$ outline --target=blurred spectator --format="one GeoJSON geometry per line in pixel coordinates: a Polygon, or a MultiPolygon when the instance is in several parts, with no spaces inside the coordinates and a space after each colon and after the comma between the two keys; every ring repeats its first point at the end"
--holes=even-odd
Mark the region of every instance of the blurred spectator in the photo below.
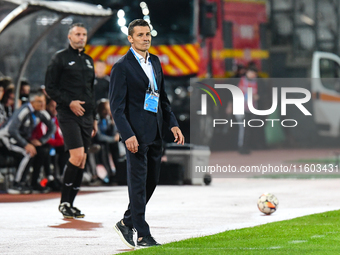
{"type": "Polygon", "coordinates": [[[109,77],[110,76],[106,75],[106,68],[107,66],[105,62],[101,60],[99,60],[94,63],[95,68],[95,79],[94,83],[95,99],[96,103],[97,101],[103,98],[108,99],[109,83],[109,77]]]}
{"type": "Polygon", "coordinates": [[[4,84],[0,82],[0,127],[4,124],[7,119],[7,117],[6,112],[4,106],[1,102],[2,99],[5,91],[5,84],[4,84]]]}
{"type": "Polygon", "coordinates": [[[0,83],[0,100],[1,100],[3,96],[5,91],[5,86],[4,88],[3,84],[0,83]]]}
{"type": "Polygon", "coordinates": [[[13,89],[14,87],[14,86],[13,82],[11,78],[7,76],[3,77],[0,77],[0,85],[2,88],[3,86],[5,90],[8,88],[12,87],[13,89]]]}
{"type": "Polygon", "coordinates": [[[248,126],[248,122],[253,116],[248,107],[248,88],[252,88],[252,93],[253,105],[257,110],[257,104],[259,97],[258,93],[257,70],[255,66],[251,66],[247,68],[246,75],[242,77],[238,85],[239,88],[243,91],[244,97],[244,115],[237,115],[235,116],[238,122],[244,122],[244,124],[239,124],[238,143],[239,153],[244,154],[249,154],[250,152],[251,127],[248,126]]]}
{"type": "Polygon", "coordinates": [[[48,113],[44,110],[46,102],[45,95],[41,92],[32,92],[29,96],[29,102],[23,105],[17,110],[13,114],[6,124],[1,127],[0,132],[0,141],[7,150],[10,153],[20,157],[21,159],[18,166],[14,182],[13,187],[8,190],[8,193],[13,194],[19,194],[21,193],[26,194],[31,192],[31,189],[26,186],[25,179],[27,172],[27,166],[31,158],[36,155],[36,147],[43,145],[55,131],[55,127],[48,113]],[[33,130],[40,122],[44,122],[48,128],[48,130],[45,135],[38,140],[36,139],[30,140],[33,130]]]}
{"type": "Polygon", "coordinates": [[[20,86],[20,92],[19,99],[20,99],[22,104],[26,103],[28,102],[28,98],[30,91],[30,85],[27,80],[22,80],[20,86]]]}
{"type": "Polygon", "coordinates": [[[243,64],[237,64],[237,68],[235,74],[232,78],[240,78],[244,76],[246,72],[247,69],[246,68],[243,64]]]}
{"type": "Polygon", "coordinates": [[[40,85],[40,89],[45,95],[48,100],[50,98],[47,93],[46,90],[46,89],[45,85],[40,85]]]}
{"type": "MultiPolygon", "coordinates": [[[[51,145],[55,150],[55,154],[52,149],[52,157],[54,153],[57,158],[55,156],[54,159],[58,161],[54,163],[54,167],[56,170],[58,166],[59,171],[59,176],[63,175],[63,173],[64,167],[69,157],[68,152],[65,151],[64,146],[64,140],[59,124],[57,117],[57,104],[54,100],[50,99],[48,99],[48,104],[47,102],[46,109],[47,111],[50,115],[56,127],[56,131],[54,135],[49,139],[47,143],[51,145]]],[[[56,174],[55,177],[57,177],[56,174]]]]}
{"type": "Polygon", "coordinates": [[[0,80],[0,89],[3,93],[0,93],[0,126],[2,126],[7,120],[12,113],[12,106],[14,106],[14,100],[11,99],[14,98],[14,88],[15,88],[11,78],[9,77],[1,77],[0,80]],[[6,106],[4,105],[8,105],[8,101],[11,106],[4,107],[6,106]]]}
{"type": "Polygon", "coordinates": [[[106,183],[110,183],[114,178],[114,175],[110,164],[109,155],[111,155],[114,164],[116,169],[116,172],[121,170],[121,162],[124,161],[124,158],[120,152],[119,145],[119,134],[116,127],[111,114],[110,107],[108,99],[102,99],[98,105],[98,115],[99,113],[98,129],[97,133],[94,139],[95,142],[101,145],[101,149],[98,154],[98,158],[97,163],[100,162],[103,164],[107,172],[107,176],[102,180],[106,183]]]}
{"type": "MultiPolygon", "coordinates": [[[[56,102],[51,99],[47,99],[46,109],[50,116],[56,127],[56,131],[47,142],[46,144],[39,147],[37,147],[37,154],[33,161],[33,172],[31,180],[31,185],[33,189],[37,191],[44,192],[48,191],[46,188],[41,186],[38,181],[41,169],[42,166],[48,181],[47,185],[54,190],[60,190],[61,186],[61,183],[59,179],[60,175],[62,175],[63,168],[66,163],[68,159],[68,153],[64,149],[64,141],[59,125],[57,118],[56,102]],[[52,160],[56,160],[59,162],[54,162],[53,175],[50,168],[52,160]],[[60,173],[57,173],[57,169],[59,169],[60,173]]],[[[31,139],[39,139],[46,134],[47,130],[47,126],[42,122],[34,129],[31,139]]]]}
{"type": "MultiPolygon", "coordinates": [[[[258,70],[258,64],[254,61],[250,61],[247,66],[247,68],[251,68],[252,70],[252,68],[258,70]]],[[[257,77],[260,78],[264,78],[266,77],[262,77],[260,73],[258,71],[257,73],[257,77]]]]}
{"type": "MultiPolygon", "coordinates": [[[[6,116],[5,117],[5,121],[12,116],[14,108],[15,99],[15,95],[14,88],[10,87],[7,86],[7,87],[2,98],[1,103],[3,105],[5,112],[6,116]]],[[[4,118],[3,116],[2,118],[4,118]]]]}
{"type": "MultiPolygon", "coordinates": [[[[253,105],[259,110],[266,110],[270,108],[272,104],[272,89],[267,80],[264,78],[260,76],[259,72],[257,72],[257,65],[255,61],[250,61],[248,64],[248,69],[251,69],[256,70],[257,90],[258,100],[257,98],[256,104],[253,105]]],[[[257,128],[252,128],[251,136],[250,140],[251,148],[254,149],[266,149],[267,145],[265,135],[265,125],[262,126],[257,128]]],[[[264,123],[266,123],[265,119],[269,116],[260,115],[262,116],[257,115],[256,117],[257,119],[261,119],[264,123]]]]}

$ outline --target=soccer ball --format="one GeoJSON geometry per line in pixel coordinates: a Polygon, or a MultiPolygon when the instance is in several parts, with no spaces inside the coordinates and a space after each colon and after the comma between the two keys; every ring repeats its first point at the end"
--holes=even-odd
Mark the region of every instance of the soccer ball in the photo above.
{"type": "Polygon", "coordinates": [[[273,213],[277,210],[279,202],[277,198],[272,194],[268,193],[263,193],[259,198],[257,202],[257,205],[260,211],[267,215],[269,215],[273,213]]]}

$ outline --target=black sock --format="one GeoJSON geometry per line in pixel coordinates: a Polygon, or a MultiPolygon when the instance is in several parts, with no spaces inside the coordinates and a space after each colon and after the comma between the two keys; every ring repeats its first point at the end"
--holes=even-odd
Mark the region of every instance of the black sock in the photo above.
{"type": "Polygon", "coordinates": [[[80,188],[82,181],[84,169],[82,169],[78,168],[77,173],[77,175],[72,187],[72,189],[70,193],[70,201],[71,207],[73,207],[73,203],[76,196],[80,188]]]}
{"type": "Polygon", "coordinates": [[[64,171],[64,175],[63,182],[61,198],[61,203],[66,202],[67,202],[71,203],[71,193],[73,189],[73,185],[76,179],[76,178],[78,171],[79,168],[74,165],[68,161],[66,164],[64,171]]]}

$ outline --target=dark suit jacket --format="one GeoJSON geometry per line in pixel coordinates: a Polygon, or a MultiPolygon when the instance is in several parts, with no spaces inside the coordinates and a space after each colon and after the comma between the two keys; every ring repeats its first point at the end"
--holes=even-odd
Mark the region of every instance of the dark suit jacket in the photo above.
{"type": "Polygon", "coordinates": [[[149,80],[133,53],[129,50],[127,54],[120,59],[112,68],[111,72],[109,94],[111,110],[113,117],[123,141],[135,135],[139,143],[150,143],[156,138],[157,132],[157,128],[162,138],[162,128],[164,123],[170,129],[178,124],[176,119],[171,109],[164,86],[164,78],[160,62],[157,56],[150,54],[151,63],[153,67],[160,96],[158,108],[158,112],[154,113],[144,110],[144,106],[145,94],[149,84],[149,80]]]}

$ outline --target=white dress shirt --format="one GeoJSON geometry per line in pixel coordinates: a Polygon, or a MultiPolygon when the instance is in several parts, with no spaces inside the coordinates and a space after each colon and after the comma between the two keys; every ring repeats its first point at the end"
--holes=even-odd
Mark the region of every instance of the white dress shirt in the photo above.
{"type": "Polygon", "coordinates": [[[146,59],[131,48],[137,57],[139,59],[137,59],[148,78],[151,86],[152,91],[155,91],[154,79],[153,78],[153,68],[151,62],[149,53],[147,51],[146,59]]]}

